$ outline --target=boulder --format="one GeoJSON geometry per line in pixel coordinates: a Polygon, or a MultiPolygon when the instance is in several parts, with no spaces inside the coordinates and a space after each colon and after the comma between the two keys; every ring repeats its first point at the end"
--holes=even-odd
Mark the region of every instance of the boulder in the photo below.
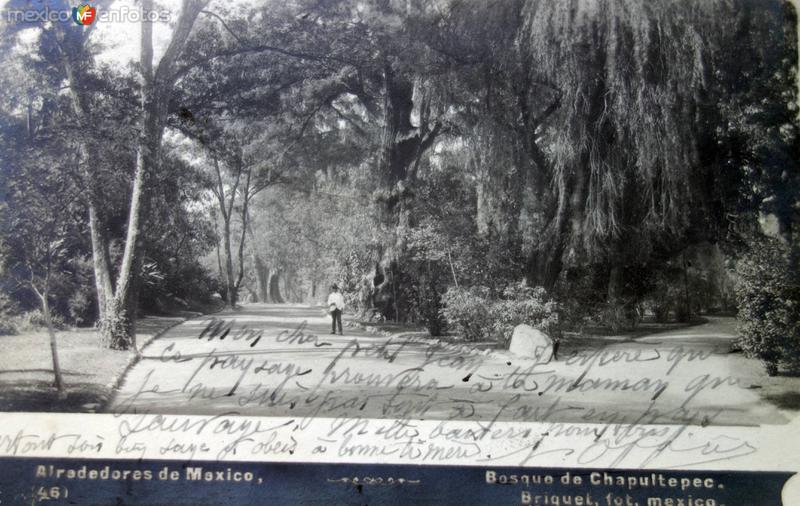
{"type": "Polygon", "coordinates": [[[520,324],[515,327],[510,342],[509,351],[518,356],[537,359],[540,362],[549,362],[552,358],[554,349],[552,339],[543,332],[526,324],[520,324]]]}

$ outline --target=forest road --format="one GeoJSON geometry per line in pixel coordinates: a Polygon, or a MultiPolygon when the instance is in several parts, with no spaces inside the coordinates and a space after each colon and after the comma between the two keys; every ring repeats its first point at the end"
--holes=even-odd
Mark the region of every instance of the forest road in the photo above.
{"type": "Polygon", "coordinates": [[[614,342],[600,350],[590,350],[546,364],[500,351],[486,352],[459,345],[441,344],[421,337],[381,336],[346,327],[344,336],[330,335],[330,319],[321,308],[287,304],[246,304],[239,310],[193,319],[171,329],[144,349],[142,359],[129,371],[108,407],[110,412],[213,415],[221,413],[264,416],[320,417],[353,416],[379,418],[571,422],[736,425],[780,424],[789,421],[785,414],[758,396],[760,365],[728,351],[733,328],[731,319],[711,319],[707,324],[645,336],[632,341],[614,342]],[[209,331],[209,323],[223,321],[216,332],[209,331]]]}

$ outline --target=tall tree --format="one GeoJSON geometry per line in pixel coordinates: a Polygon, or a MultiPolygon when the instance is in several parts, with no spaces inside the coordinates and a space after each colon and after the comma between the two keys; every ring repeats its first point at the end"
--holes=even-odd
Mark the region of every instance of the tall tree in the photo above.
{"type": "Polygon", "coordinates": [[[153,23],[149,17],[153,7],[153,0],[143,0],[142,9],[140,61],[141,79],[140,133],[137,148],[136,164],[133,178],[124,251],[113,293],[106,301],[106,313],[101,325],[101,337],[111,349],[127,349],[135,346],[135,327],[138,271],[137,266],[142,264],[140,222],[146,208],[145,185],[150,174],[159,167],[162,138],[169,111],[170,101],[178,74],[177,63],[187,43],[196,19],[209,0],[183,0],[171,39],[157,65],[153,64],[153,23]]]}

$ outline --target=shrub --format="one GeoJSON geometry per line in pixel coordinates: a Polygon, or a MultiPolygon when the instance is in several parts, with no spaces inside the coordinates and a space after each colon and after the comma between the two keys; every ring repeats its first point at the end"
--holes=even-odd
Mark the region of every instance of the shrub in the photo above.
{"type": "Polygon", "coordinates": [[[739,331],[741,335],[739,344],[744,352],[749,356],[758,358],[763,362],[769,375],[777,374],[781,362],[788,362],[795,367],[800,361],[800,287],[797,270],[792,265],[789,246],[776,239],[762,238],[753,243],[750,250],[737,264],[737,273],[739,277],[737,288],[739,331]]]}
{"type": "Polygon", "coordinates": [[[71,321],[77,326],[89,326],[94,322],[97,316],[97,304],[95,298],[95,289],[93,285],[86,284],[77,286],[75,291],[68,297],[67,304],[71,321]]]}
{"type": "Polygon", "coordinates": [[[488,288],[484,287],[457,288],[452,286],[443,296],[443,307],[440,312],[442,316],[454,330],[467,341],[481,341],[491,337],[493,333],[493,321],[490,309],[489,294],[488,288]]]}
{"type": "Polygon", "coordinates": [[[510,339],[515,326],[522,324],[528,324],[543,331],[556,342],[560,339],[559,324],[559,318],[557,304],[552,300],[548,300],[546,291],[541,287],[529,287],[522,282],[508,286],[503,292],[503,299],[492,304],[490,310],[493,323],[493,334],[496,339],[502,341],[510,339]]]}
{"type": "MultiPolygon", "coordinates": [[[[171,258],[158,263],[148,260],[143,266],[139,297],[140,304],[139,311],[168,312],[175,308],[185,309],[188,301],[188,306],[193,307],[197,304],[204,304],[212,302],[212,294],[216,292],[224,294],[226,286],[220,286],[216,278],[204,267],[198,261],[185,261],[178,263],[171,258]]],[[[244,290],[240,290],[240,296],[244,296],[244,290]]]]}
{"type": "Polygon", "coordinates": [[[17,311],[16,305],[10,297],[4,292],[0,291],[0,335],[13,335],[17,333],[17,329],[13,321],[14,315],[17,311]]]}
{"type": "Polygon", "coordinates": [[[444,307],[441,311],[442,316],[468,341],[493,340],[499,342],[504,342],[510,339],[514,327],[520,324],[527,324],[546,332],[556,343],[560,338],[558,308],[555,302],[548,299],[546,291],[540,287],[529,287],[522,281],[505,287],[499,299],[491,299],[489,289],[485,287],[451,288],[444,296],[444,307]]]}
{"type": "Polygon", "coordinates": [[[668,322],[671,312],[671,305],[670,301],[658,300],[652,303],[651,309],[653,313],[654,319],[657,323],[664,323],[668,322]]]}
{"type": "Polygon", "coordinates": [[[0,318],[0,336],[7,335],[16,335],[18,331],[14,324],[10,319],[6,319],[0,318]]]}
{"type": "Polygon", "coordinates": [[[371,271],[371,263],[369,258],[361,252],[351,248],[343,254],[337,266],[337,271],[334,278],[343,296],[347,308],[351,311],[358,313],[363,313],[369,309],[371,291],[372,289],[371,276],[363,274],[371,271]]]}
{"type": "Polygon", "coordinates": [[[442,296],[439,292],[438,287],[442,285],[441,280],[434,275],[422,274],[410,295],[410,304],[414,319],[424,324],[431,336],[441,336],[447,326],[447,322],[443,317],[441,313],[442,307],[442,296]]]}
{"type": "Polygon", "coordinates": [[[602,324],[602,315],[606,304],[607,284],[607,275],[595,266],[570,267],[565,273],[563,281],[557,284],[554,297],[559,300],[560,328],[574,330],[582,334],[586,326],[596,326],[602,324]]]}
{"type": "MultiPolygon", "coordinates": [[[[24,332],[37,331],[46,328],[47,326],[44,315],[40,309],[36,309],[22,313],[12,318],[11,322],[18,332],[24,332]]],[[[66,328],[66,324],[61,316],[53,313],[51,313],[51,318],[54,328],[60,330],[66,328]]]]}

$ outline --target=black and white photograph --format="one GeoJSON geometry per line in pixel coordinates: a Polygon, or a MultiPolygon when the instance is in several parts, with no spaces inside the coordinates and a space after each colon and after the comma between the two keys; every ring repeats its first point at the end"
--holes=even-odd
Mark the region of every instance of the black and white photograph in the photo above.
{"type": "MultiPolygon", "coordinates": [[[[315,420],[334,420],[327,431],[307,435],[310,452],[436,464],[514,456],[520,465],[578,456],[575,449],[547,446],[549,439],[591,435],[595,461],[584,450],[580,463],[639,468],[663,458],[695,464],[754,459],[759,445],[723,431],[680,451],[674,440],[717,428],[790,427],[800,412],[800,203],[797,11],[787,0],[294,0],[290,1],[110,0],[76,4],[58,0],[5,0],[0,35],[0,407],[0,420],[22,412],[58,420],[137,420],[183,420],[292,419],[296,434],[315,420]],[[381,425],[382,446],[353,443],[368,423],[381,425]],[[487,456],[478,440],[518,441],[487,456]],[[537,439],[522,431],[525,424],[545,424],[537,439]]],[[[302,443],[298,435],[248,434],[224,454],[291,455],[302,443]]],[[[141,447],[119,443],[116,454],[137,459],[141,447]]],[[[183,447],[160,453],[201,458],[183,447]]],[[[125,421],[128,435],[142,427],[125,421]]]]}

